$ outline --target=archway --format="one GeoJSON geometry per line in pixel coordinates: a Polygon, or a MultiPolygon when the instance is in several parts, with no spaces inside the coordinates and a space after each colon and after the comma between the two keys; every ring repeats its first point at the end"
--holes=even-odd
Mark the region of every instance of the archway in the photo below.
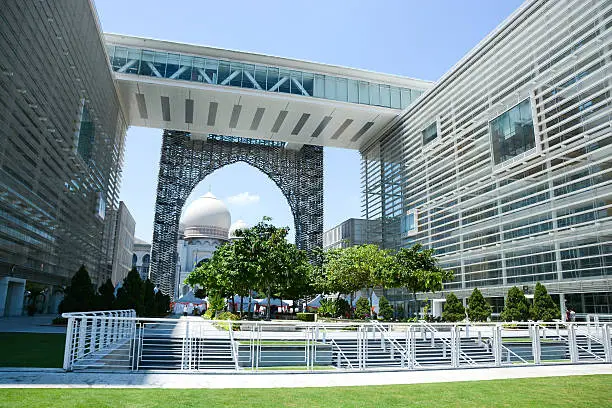
{"type": "Polygon", "coordinates": [[[190,133],[165,130],[163,137],[155,212],[151,265],[151,277],[164,293],[172,295],[177,268],[176,244],[178,235],[178,226],[181,210],[188,196],[198,183],[217,169],[238,162],[244,162],[258,169],[270,178],[279,188],[287,200],[294,219],[296,245],[301,249],[309,250],[322,246],[323,218],[323,148],[319,146],[305,145],[299,150],[289,150],[280,142],[212,135],[208,136],[204,139],[192,139],[190,133]]]}

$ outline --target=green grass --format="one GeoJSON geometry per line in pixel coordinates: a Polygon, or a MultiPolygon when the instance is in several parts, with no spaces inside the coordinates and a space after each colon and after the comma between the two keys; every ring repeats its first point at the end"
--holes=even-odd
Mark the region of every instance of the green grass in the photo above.
{"type": "MultiPolygon", "coordinates": [[[[0,389],[0,406],[5,407],[106,407],[152,408],[161,407],[235,407],[245,405],[252,407],[335,407],[500,407],[516,408],[523,407],[607,407],[612,406],[612,375],[557,377],[448,383],[355,387],[264,389],[195,389],[191,390],[159,389],[0,389]]],[[[234,381],[239,382],[241,376],[236,376],[234,381]]]]}
{"type": "MultiPolygon", "coordinates": [[[[30,333],[8,333],[2,332],[0,335],[0,367],[30,367],[61,368],[63,363],[63,357],[66,334],[30,333]]],[[[0,400],[0,407],[2,403],[0,400]]]]}

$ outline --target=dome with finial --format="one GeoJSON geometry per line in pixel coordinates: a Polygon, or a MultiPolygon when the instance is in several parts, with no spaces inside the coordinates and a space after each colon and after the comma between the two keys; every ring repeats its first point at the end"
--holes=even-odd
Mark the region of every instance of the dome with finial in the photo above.
{"type": "Polygon", "coordinates": [[[209,192],[195,200],[186,208],[180,221],[180,225],[183,227],[185,239],[205,238],[214,238],[227,240],[231,221],[231,216],[229,211],[223,202],[215,197],[211,192],[209,192]]]}

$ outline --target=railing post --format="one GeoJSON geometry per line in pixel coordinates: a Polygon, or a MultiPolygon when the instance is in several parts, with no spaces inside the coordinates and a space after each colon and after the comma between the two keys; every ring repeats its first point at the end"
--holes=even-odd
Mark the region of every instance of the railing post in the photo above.
{"type": "Polygon", "coordinates": [[[65,345],[64,355],[63,368],[66,371],[72,371],[72,355],[74,347],[73,340],[74,333],[75,317],[69,317],[68,320],[66,336],[65,345]]]}
{"type": "Polygon", "coordinates": [[[77,358],[79,359],[83,357],[84,353],[85,344],[87,327],[87,318],[85,317],[80,317],[79,337],[77,353],[77,358]]]}
{"type": "Polygon", "coordinates": [[[96,351],[96,347],[97,341],[96,342],[97,331],[97,327],[98,321],[97,317],[93,317],[92,320],[92,326],[90,338],[90,344],[89,349],[92,353],[96,351]]]}
{"type": "Polygon", "coordinates": [[[495,360],[495,366],[500,367],[502,360],[502,342],[501,331],[501,327],[499,324],[493,327],[493,331],[492,346],[495,360]]]}
{"type": "Polygon", "coordinates": [[[610,336],[611,335],[610,324],[602,324],[602,331],[603,331],[601,339],[604,346],[605,358],[606,362],[611,363],[612,363],[612,347],[611,340],[612,340],[610,336]]]}
{"type": "Polygon", "coordinates": [[[540,354],[540,328],[538,324],[533,324],[530,328],[531,335],[532,345],[532,353],[534,360],[534,364],[538,365],[541,363],[540,354]]]}
{"type": "Polygon", "coordinates": [[[454,367],[459,367],[460,359],[459,360],[460,349],[459,332],[460,328],[456,325],[454,325],[451,330],[451,365],[454,367]]]}
{"type": "Polygon", "coordinates": [[[577,346],[577,342],[574,324],[569,323],[567,327],[568,333],[568,345],[570,353],[570,359],[572,363],[577,363],[579,360],[579,358],[577,346]]]}

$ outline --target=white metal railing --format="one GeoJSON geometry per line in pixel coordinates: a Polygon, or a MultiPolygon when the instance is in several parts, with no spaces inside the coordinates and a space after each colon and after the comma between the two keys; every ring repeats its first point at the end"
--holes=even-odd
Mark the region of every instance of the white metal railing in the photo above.
{"type": "Polygon", "coordinates": [[[185,372],[208,370],[247,370],[255,372],[269,369],[320,370],[352,370],[454,368],[479,366],[530,365],[557,363],[612,362],[611,323],[533,323],[480,323],[462,324],[440,323],[316,322],[278,321],[268,322],[204,320],[198,317],[153,319],[136,317],[133,310],[64,314],[69,319],[64,360],[64,370],[105,369],[133,371],[152,370],[177,370],[185,372]],[[588,335],[590,331],[597,334],[597,341],[588,335]]]}
{"type": "Polygon", "coordinates": [[[114,311],[105,311],[83,312],[63,313],[61,317],[68,318],[66,337],[63,368],[68,371],[81,366],[91,366],[95,364],[99,365],[103,359],[106,363],[113,361],[121,363],[130,364],[133,357],[131,353],[133,347],[125,347],[128,342],[135,338],[135,320],[136,314],[134,310],[118,310],[114,311]]]}

